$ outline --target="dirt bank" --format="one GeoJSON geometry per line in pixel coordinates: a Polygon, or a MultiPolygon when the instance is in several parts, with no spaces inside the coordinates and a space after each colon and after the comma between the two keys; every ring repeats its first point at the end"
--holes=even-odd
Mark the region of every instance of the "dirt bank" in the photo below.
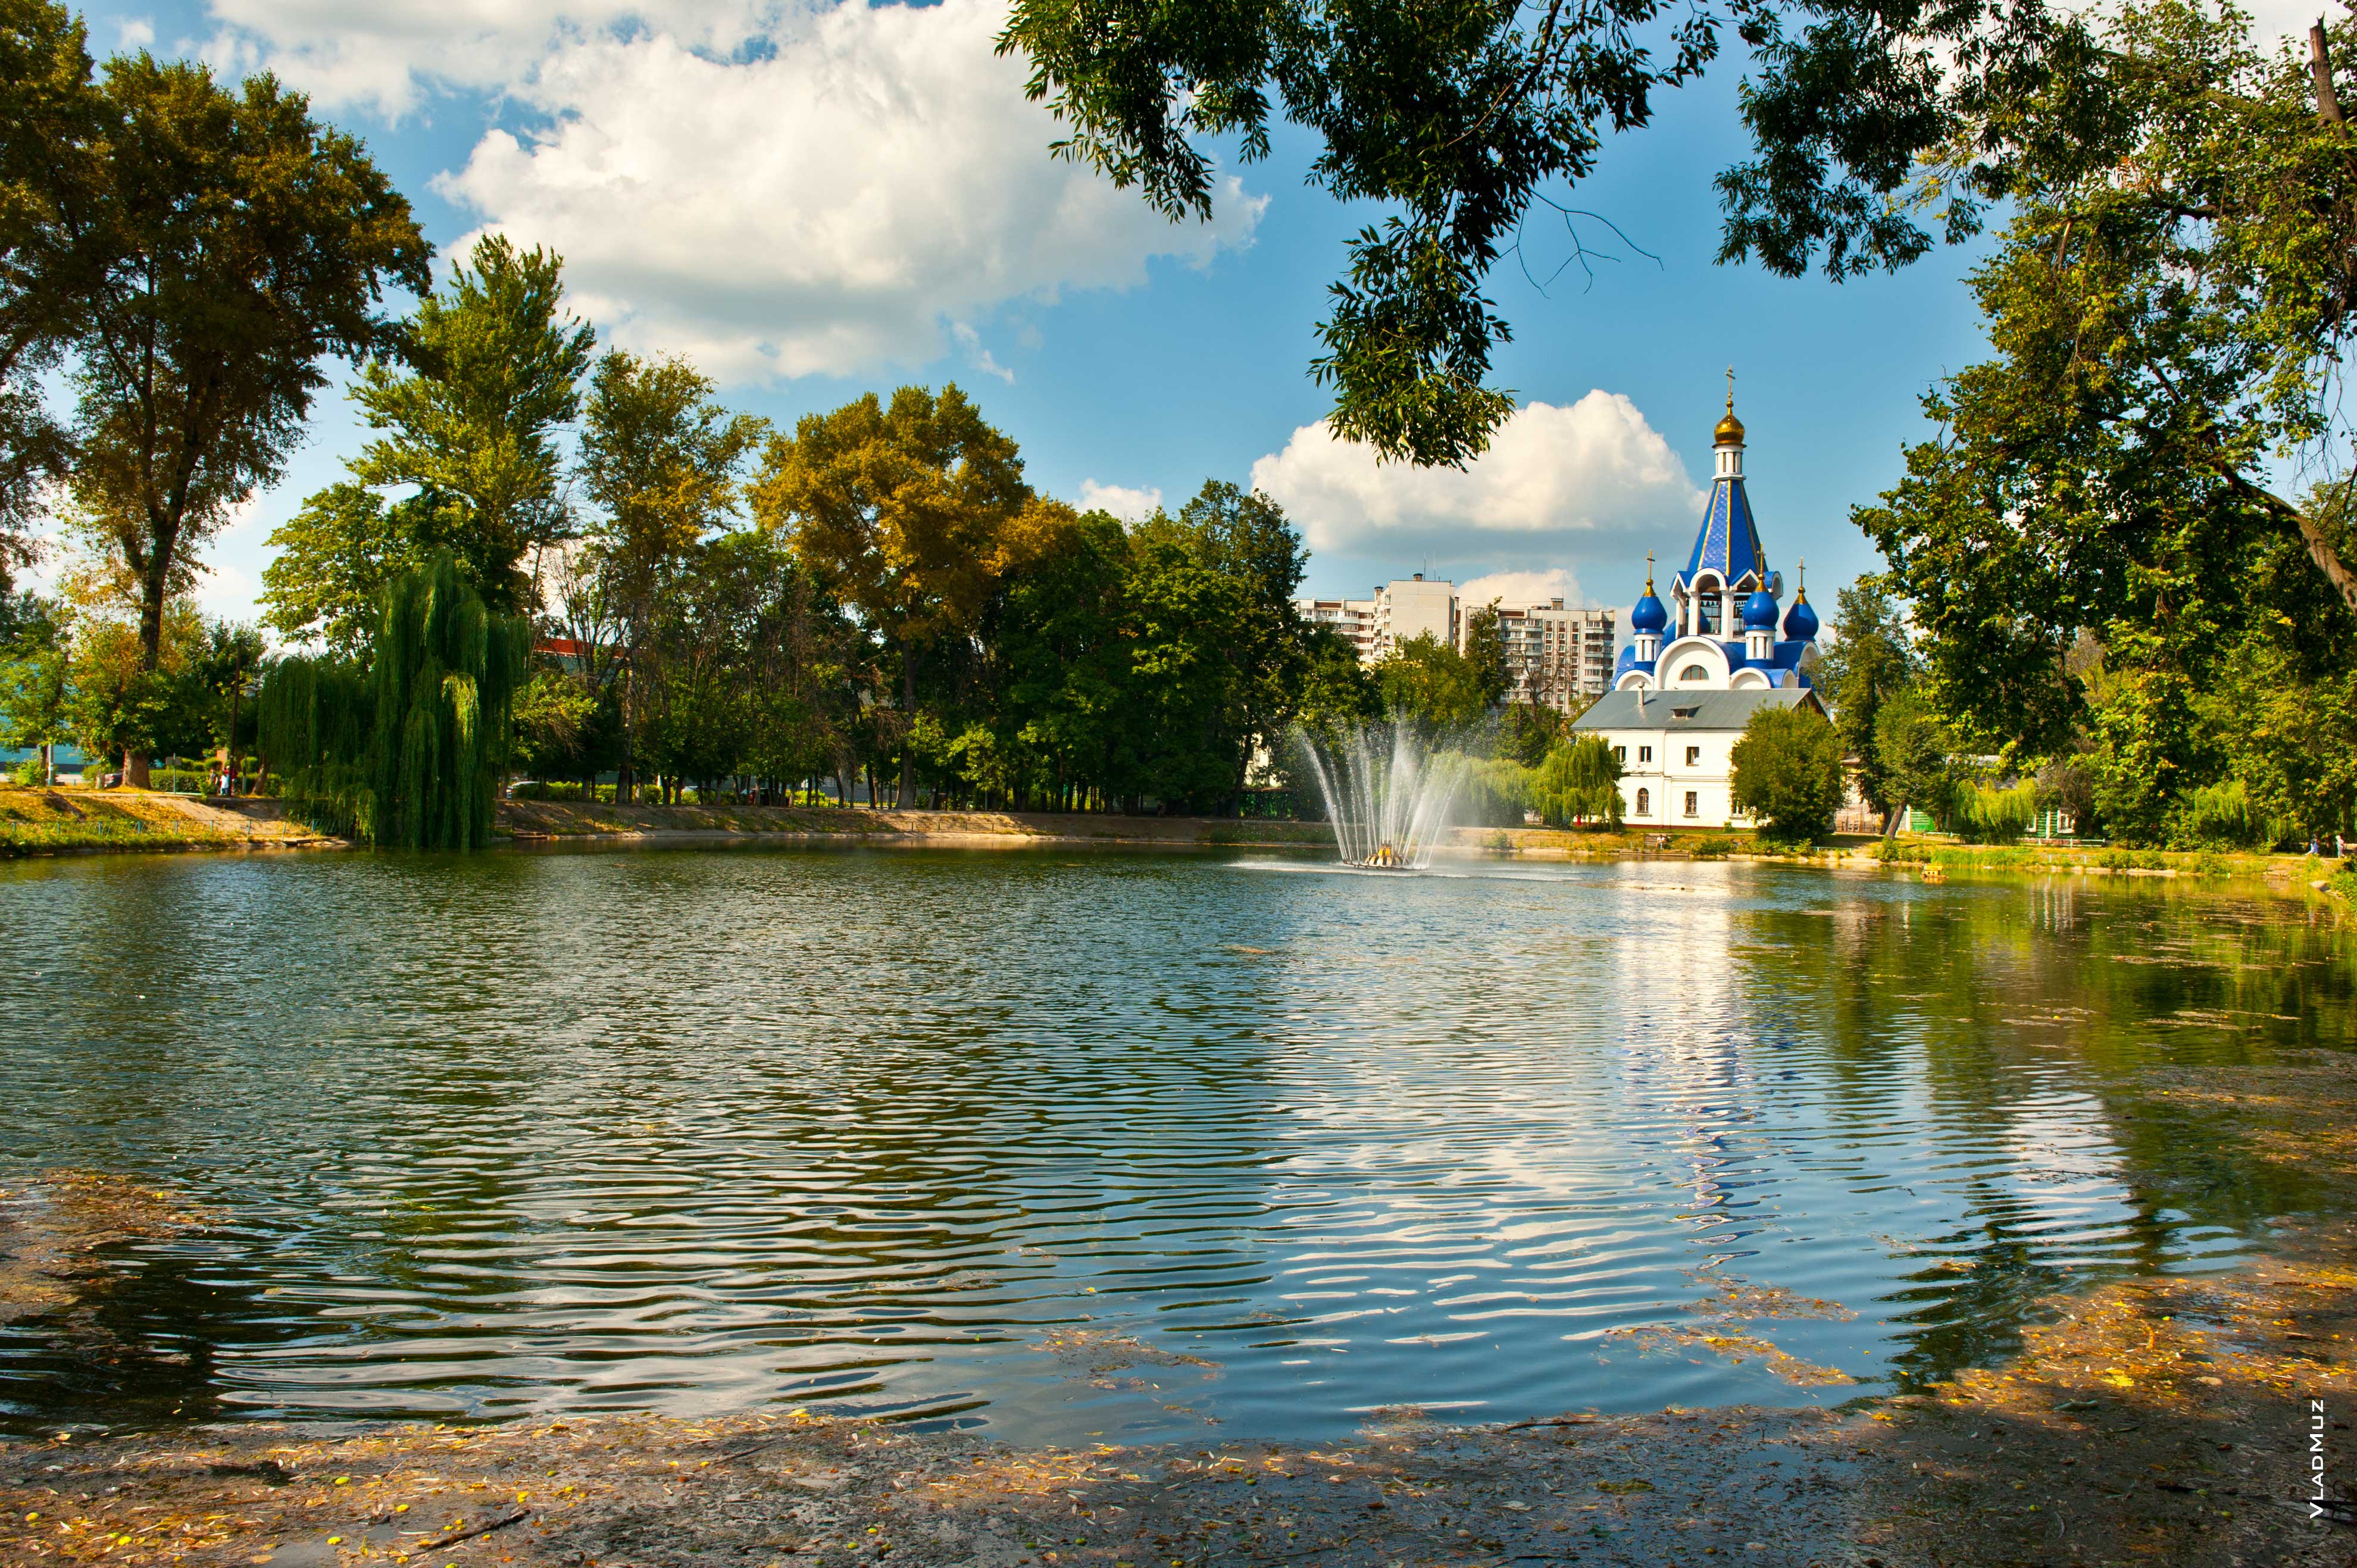
{"type": "Polygon", "coordinates": [[[0,785],[0,856],[52,854],[342,847],[341,841],[323,836],[286,818],[274,800],[218,800],[156,791],[32,789],[0,785]]]}
{"type": "Polygon", "coordinates": [[[920,841],[987,845],[1121,843],[1237,846],[1332,843],[1330,832],[1321,824],[1174,817],[1129,817],[1118,815],[877,810],[856,807],[622,806],[602,803],[506,801],[500,808],[498,828],[521,842],[716,842],[743,839],[920,841]]]}

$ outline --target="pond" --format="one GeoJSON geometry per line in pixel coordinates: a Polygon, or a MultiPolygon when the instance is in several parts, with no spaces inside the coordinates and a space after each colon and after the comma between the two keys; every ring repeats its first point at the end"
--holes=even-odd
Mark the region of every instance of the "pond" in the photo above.
{"type": "Polygon", "coordinates": [[[2042,1296],[2123,1271],[2228,1266],[2306,1199],[2199,1106],[2139,1092],[2138,1075],[2351,1043],[2357,969],[2344,938],[2297,903],[2123,879],[1962,882],[1716,863],[1469,864],[1439,875],[1357,875],[1277,854],[824,849],[115,858],[0,865],[1,1177],[80,1167],[173,1187],[212,1214],[203,1230],[117,1245],[121,1281],[81,1306],[0,1326],[0,1421],[16,1432],[253,1418],[496,1419],[606,1407],[687,1414],[777,1405],[983,1427],[1018,1441],[1339,1438],[1389,1406],[1471,1422],[1716,1403],[1827,1402],[1914,1385],[2006,1352],[2042,1296]]]}

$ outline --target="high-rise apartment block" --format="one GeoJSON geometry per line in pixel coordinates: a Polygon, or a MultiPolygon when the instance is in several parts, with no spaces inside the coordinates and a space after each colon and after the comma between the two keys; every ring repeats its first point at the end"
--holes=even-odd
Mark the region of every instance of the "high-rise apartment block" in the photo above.
{"type": "MultiPolygon", "coordinates": [[[[1569,607],[1558,596],[1541,603],[1499,604],[1499,626],[1511,687],[1509,700],[1568,709],[1607,691],[1611,682],[1617,638],[1617,612],[1609,608],[1569,607]]],[[[1297,606],[1305,621],[1330,628],[1352,645],[1362,663],[1372,664],[1421,634],[1462,649],[1472,611],[1484,607],[1465,602],[1452,581],[1426,579],[1420,575],[1378,586],[1369,600],[1298,600],[1297,606]]]]}

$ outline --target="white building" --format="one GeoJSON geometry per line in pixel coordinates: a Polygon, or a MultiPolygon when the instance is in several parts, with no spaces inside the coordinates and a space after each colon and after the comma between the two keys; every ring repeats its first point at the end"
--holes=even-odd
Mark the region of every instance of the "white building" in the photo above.
{"type": "Polygon", "coordinates": [[[1368,600],[1296,600],[1296,607],[1306,621],[1331,628],[1353,645],[1362,664],[1371,664],[1391,653],[1399,644],[1424,634],[1452,646],[1459,639],[1459,602],[1453,581],[1426,579],[1419,573],[1409,579],[1397,579],[1377,587],[1368,600]]]}
{"type": "MultiPolygon", "coordinates": [[[[1617,641],[1617,614],[1610,608],[1567,607],[1559,596],[1535,605],[1499,606],[1501,632],[1512,689],[1509,701],[1542,703],[1567,712],[1575,696],[1590,697],[1606,691],[1612,682],[1612,654],[1617,641]]],[[[1363,664],[1373,664],[1406,641],[1424,634],[1462,650],[1471,616],[1452,581],[1416,575],[1378,586],[1369,600],[1297,599],[1297,609],[1307,622],[1329,628],[1351,644],[1363,664]]]]}
{"type": "Polygon", "coordinates": [[[1620,655],[1613,689],[1573,723],[1575,733],[1601,735],[1622,760],[1623,814],[1631,826],[1728,827],[1750,825],[1733,811],[1730,797],[1731,749],[1755,713],[1764,706],[1805,706],[1823,715],[1824,708],[1811,687],[1819,623],[1801,587],[1779,630],[1780,574],[1770,570],[1749,506],[1743,473],[1744,428],[1733,413],[1731,392],[1725,415],[1714,432],[1716,473],[1713,492],[1688,562],[1671,580],[1672,607],[1656,596],[1650,562],[1645,592],[1631,612],[1632,642],[1620,655]]]}

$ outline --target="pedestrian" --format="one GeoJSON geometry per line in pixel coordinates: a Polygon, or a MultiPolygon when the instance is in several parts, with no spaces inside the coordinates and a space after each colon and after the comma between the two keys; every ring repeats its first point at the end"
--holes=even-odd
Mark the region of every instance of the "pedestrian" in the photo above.
{"type": "Polygon", "coordinates": [[[2320,849],[2318,838],[2312,831],[2310,841],[2306,853],[2308,857],[2318,857],[2320,854],[2320,849]]]}

